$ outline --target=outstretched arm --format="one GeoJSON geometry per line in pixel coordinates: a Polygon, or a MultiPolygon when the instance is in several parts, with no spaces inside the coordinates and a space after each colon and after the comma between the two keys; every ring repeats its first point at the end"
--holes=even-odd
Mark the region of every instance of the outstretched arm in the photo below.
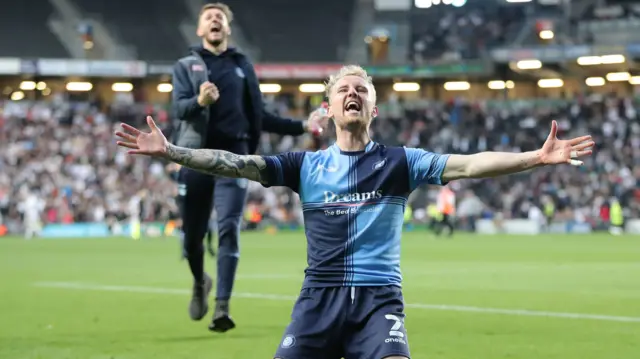
{"type": "Polygon", "coordinates": [[[590,155],[594,144],[590,136],[583,136],[568,140],[560,140],[556,137],[557,133],[557,123],[553,120],[549,136],[540,150],[520,153],[496,152],[485,152],[469,155],[450,155],[442,174],[442,181],[446,182],[457,179],[466,178],[485,178],[506,175],[520,172],[546,165],[567,164],[578,166],[583,164],[578,158],[590,155]]]}
{"type": "Polygon", "coordinates": [[[265,161],[261,156],[253,155],[238,155],[227,151],[206,149],[191,149],[168,144],[166,151],[163,157],[171,161],[192,169],[209,174],[235,178],[244,178],[265,184],[267,176],[267,166],[265,161]]]}
{"type": "Polygon", "coordinates": [[[532,151],[530,152],[517,153],[499,152],[483,152],[470,155],[450,155],[442,175],[443,182],[447,182],[458,179],[467,178],[485,178],[501,176],[520,172],[535,168],[543,165],[538,151],[532,151]]]}
{"type": "Polygon", "coordinates": [[[200,149],[191,149],[177,146],[170,144],[150,116],[147,116],[147,122],[151,130],[151,133],[143,132],[127,124],[122,124],[122,130],[115,133],[120,139],[117,145],[131,149],[127,153],[152,156],[166,159],[183,166],[208,174],[234,178],[244,178],[264,184],[268,181],[268,172],[266,162],[262,156],[248,155],[238,155],[222,150],[200,149]]]}

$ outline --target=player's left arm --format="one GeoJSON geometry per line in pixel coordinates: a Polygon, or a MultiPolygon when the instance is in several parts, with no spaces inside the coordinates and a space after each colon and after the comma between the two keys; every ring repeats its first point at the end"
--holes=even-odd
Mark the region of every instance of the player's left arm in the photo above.
{"type": "Polygon", "coordinates": [[[484,152],[468,155],[458,155],[454,154],[450,155],[442,174],[442,182],[448,182],[458,179],[469,178],[487,178],[494,177],[516,173],[538,167],[544,165],[537,150],[519,153],[499,152],[484,152]]]}
{"type": "Polygon", "coordinates": [[[578,158],[589,156],[595,143],[591,140],[591,136],[583,136],[567,140],[561,140],[557,138],[557,122],[553,121],[549,135],[543,146],[539,150],[519,153],[497,152],[485,152],[469,155],[450,155],[442,172],[442,182],[465,178],[486,178],[512,174],[547,165],[570,164],[578,166],[583,164],[578,158]]]}

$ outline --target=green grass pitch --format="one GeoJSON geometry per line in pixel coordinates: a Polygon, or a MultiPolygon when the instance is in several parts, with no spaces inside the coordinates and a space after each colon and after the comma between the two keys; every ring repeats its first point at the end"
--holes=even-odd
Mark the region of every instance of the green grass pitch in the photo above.
{"type": "MultiPolygon", "coordinates": [[[[191,280],[186,262],[180,260],[177,239],[51,239],[26,241],[14,238],[0,238],[0,359],[124,359],[271,358],[280,341],[303,277],[306,244],[302,233],[243,233],[240,266],[231,311],[239,327],[225,334],[210,333],[207,329],[209,315],[201,322],[189,321],[187,310],[191,280]]],[[[534,237],[457,235],[454,239],[435,239],[426,233],[409,232],[404,235],[402,263],[405,299],[408,305],[406,324],[413,359],[640,359],[640,236],[583,235],[579,236],[543,235],[534,237]]],[[[214,275],[214,263],[208,258],[206,267],[214,275]]]]}

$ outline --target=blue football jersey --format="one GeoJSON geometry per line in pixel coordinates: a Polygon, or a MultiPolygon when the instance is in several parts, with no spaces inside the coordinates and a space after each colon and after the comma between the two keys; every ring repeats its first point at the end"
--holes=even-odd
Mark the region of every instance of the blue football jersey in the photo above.
{"type": "Polygon", "coordinates": [[[418,149],[399,147],[387,147],[371,141],[363,151],[349,152],[342,151],[336,144],[325,150],[314,152],[294,152],[265,157],[269,173],[265,186],[287,186],[299,194],[302,204],[307,245],[307,266],[304,287],[401,285],[402,279],[400,268],[400,241],[403,225],[404,212],[409,194],[421,184],[443,185],[441,178],[449,155],[441,155],[418,149]]]}

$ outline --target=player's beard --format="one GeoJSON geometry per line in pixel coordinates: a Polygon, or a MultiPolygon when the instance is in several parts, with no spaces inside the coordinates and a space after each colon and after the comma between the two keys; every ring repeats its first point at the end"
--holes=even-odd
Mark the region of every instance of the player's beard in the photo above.
{"type": "Polygon", "coordinates": [[[371,121],[370,117],[365,115],[366,114],[362,114],[358,116],[342,116],[342,118],[334,118],[334,120],[336,127],[339,127],[344,130],[348,130],[352,131],[368,127],[371,121]]]}

